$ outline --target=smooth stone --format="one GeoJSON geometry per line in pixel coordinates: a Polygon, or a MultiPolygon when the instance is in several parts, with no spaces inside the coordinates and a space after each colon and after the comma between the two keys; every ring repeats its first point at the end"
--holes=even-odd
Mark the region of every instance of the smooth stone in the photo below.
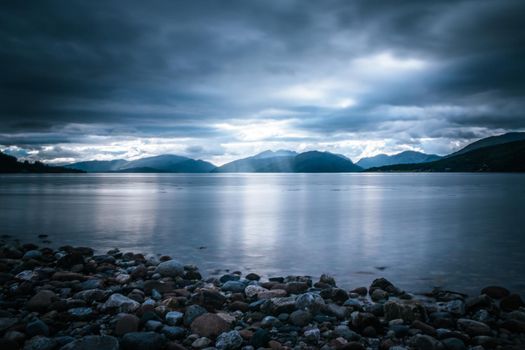
{"type": "Polygon", "coordinates": [[[379,301],[388,299],[389,295],[389,293],[381,289],[377,288],[376,290],[375,288],[371,295],[371,299],[376,302],[379,301]]]}
{"type": "Polygon", "coordinates": [[[218,315],[211,313],[206,313],[196,318],[191,324],[191,328],[192,332],[199,334],[201,336],[209,338],[215,338],[220,334],[229,330],[230,328],[230,324],[218,315]]]}
{"type": "Polygon", "coordinates": [[[254,273],[250,273],[248,274],[247,274],[245,278],[248,280],[253,281],[258,281],[260,280],[260,276],[254,273]]]}
{"type": "Polygon", "coordinates": [[[268,291],[268,289],[258,285],[248,285],[244,290],[245,295],[249,298],[251,298],[256,297],[259,293],[268,291]]]}
{"type": "Polygon", "coordinates": [[[441,342],[444,346],[446,350],[465,350],[467,349],[463,341],[457,338],[452,337],[450,338],[442,339],[441,342]]]}
{"type": "Polygon", "coordinates": [[[358,340],[362,337],[360,335],[350,329],[348,326],[344,325],[338,325],[340,326],[336,326],[334,330],[334,334],[339,337],[341,337],[348,341],[357,340],[358,340]]]}
{"type": "Polygon", "coordinates": [[[17,274],[16,274],[15,278],[19,280],[26,281],[36,280],[39,278],[39,274],[35,271],[31,270],[25,270],[21,272],[17,274]]]}
{"type": "Polygon", "coordinates": [[[117,320],[115,324],[115,333],[118,337],[128,333],[137,332],[139,326],[140,320],[138,317],[132,314],[127,314],[123,313],[116,316],[117,320]]]}
{"type": "Polygon", "coordinates": [[[472,336],[481,335],[490,335],[491,333],[491,328],[487,325],[486,324],[481,322],[462,318],[464,319],[458,319],[457,322],[459,328],[467,333],[472,336]]]}
{"type": "Polygon", "coordinates": [[[176,260],[169,260],[158,264],[158,265],[155,270],[155,272],[160,274],[165,277],[172,277],[183,276],[184,272],[184,268],[183,264],[176,260]]]}
{"type": "Polygon", "coordinates": [[[311,328],[304,331],[304,336],[307,342],[311,343],[316,344],[319,342],[321,335],[319,328],[311,328]]]}
{"type": "Polygon", "coordinates": [[[161,333],[165,335],[168,338],[173,340],[174,339],[182,339],[186,335],[186,331],[185,329],[181,327],[171,326],[165,326],[161,329],[161,333]]]}
{"type": "Polygon", "coordinates": [[[17,318],[7,317],[0,317],[0,332],[4,332],[3,331],[8,329],[14,325],[18,322],[18,320],[17,318]]]}
{"type": "Polygon", "coordinates": [[[242,346],[243,340],[241,336],[238,331],[234,330],[233,331],[225,332],[219,335],[216,340],[215,347],[219,350],[233,350],[238,349],[242,346]]]}
{"type": "Polygon", "coordinates": [[[26,308],[31,311],[46,311],[49,307],[57,298],[56,294],[52,291],[48,290],[41,290],[30,299],[26,304],[26,308]]]}
{"type": "Polygon", "coordinates": [[[56,348],[58,344],[56,340],[51,338],[40,336],[36,336],[28,340],[24,345],[24,350],[52,350],[56,348]]]}
{"type": "Polygon", "coordinates": [[[415,336],[414,342],[418,350],[439,350],[441,349],[441,345],[439,341],[430,336],[426,335],[421,335],[419,334],[415,336]]]}
{"type": "Polygon", "coordinates": [[[183,321],[185,326],[190,326],[193,321],[198,317],[208,312],[207,311],[206,309],[198,305],[191,305],[185,310],[183,321]]]}
{"type": "Polygon", "coordinates": [[[75,294],[74,294],[73,298],[76,299],[80,299],[85,301],[90,304],[95,301],[101,301],[106,298],[107,295],[109,294],[108,291],[96,288],[97,289],[90,289],[81,291],[75,294]]]}
{"type": "Polygon", "coordinates": [[[46,323],[39,319],[35,319],[27,324],[25,330],[26,335],[31,338],[31,337],[39,335],[44,336],[48,336],[49,334],[49,328],[46,323]]]}
{"type": "Polygon", "coordinates": [[[312,315],[308,311],[302,310],[297,310],[293,312],[290,315],[289,319],[292,324],[297,326],[302,327],[306,326],[311,320],[312,319],[312,315]]]}
{"type": "Polygon", "coordinates": [[[78,307],[76,308],[72,308],[68,310],[68,314],[74,318],[82,320],[90,318],[93,314],[93,312],[92,308],[88,307],[78,307]]]}
{"type": "Polygon", "coordinates": [[[183,313],[176,311],[171,311],[167,313],[166,312],[165,319],[167,324],[173,326],[175,326],[181,323],[183,319],[184,315],[183,313]]]}
{"type": "Polygon", "coordinates": [[[518,294],[510,294],[509,296],[505,297],[501,300],[500,305],[501,309],[508,312],[513,311],[525,306],[525,304],[521,298],[522,297],[518,294]]]}
{"type": "Polygon", "coordinates": [[[387,301],[383,306],[383,310],[385,318],[388,321],[396,319],[403,319],[406,323],[411,323],[416,320],[423,319],[425,318],[425,310],[421,305],[410,302],[398,301],[387,301]]]}
{"type": "Polygon", "coordinates": [[[94,349],[99,350],[119,350],[119,343],[116,337],[105,335],[89,335],[91,336],[86,336],[74,341],[67,344],[62,347],[61,350],[90,350],[94,349]]]}
{"type": "Polygon", "coordinates": [[[371,296],[372,295],[375,289],[380,289],[387,292],[387,293],[395,295],[400,293],[399,289],[394,286],[391,282],[384,278],[379,278],[374,280],[369,288],[369,292],[371,296]]]}
{"type": "Polygon", "coordinates": [[[261,324],[262,327],[270,328],[273,327],[277,327],[281,325],[281,321],[277,318],[273,316],[267,316],[262,319],[261,324]]]}
{"type": "Polygon", "coordinates": [[[211,340],[206,337],[201,337],[192,342],[191,346],[194,348],[198,348],[198,349],[207,347],[211,344],[211,340]]]}
{"type": "Polygon", "coordinates": [[[104,284],[102,280],[94,278],[92,278],[82,282],[80,285],[82,290],[98,289],[102,289],[104,284]]]}
{"type": "Polygon", "coordinates": [[[156,331],[160,330],[163,326],[162,322],[154,320],[150,320],[146,322],[144,327],[146,331],[156,331]]]}
{"type": "Polygon", "coordinates": [[[22,259],[25,260],[36,259],[40,259],[42,256],[42,252],[41,252],[37,250],[29,250],[24,254],[22,259]]]}
{"type": "Polygon", "coordinates": [[[295,303],[295,307],[300,310],[308,310],[313,314],[317,314],[322,310],[325,305],[325,301],[320,295],[312,293],[304,293],[296,298],[295,303]]]}
{"type": "Polygon", "coordinates": [[[141,306],[138,302],[123,295],[118,293],[116,293],[111,295],[108,299],[103,305],[103,309],[111,309],[115,308],[122,312],[132,312],[138,309],[141,306]]]}
{"type": "Polygon", "coordinates": [[[494,299],[501,299],[510,295],[510,291],[507,289],[503,287],[497,286],[487,286],[481,290],[481,294],[485,294],[489,296],[494,299]]]}
{"type": "Polygon", "coordinates": [[[253,334],[251,340],[251,344],[252,344],[254,348],[263,348],[267,347],[269,341],[271,340],[270,333],[268,330],[262,328],[258,328],[253,334]]]}
{"type": "Polygon", "coordinates": [[[159,350],[163,348],[166,340],[164,336],[154,332],[132,332],[124,335],[120,343],[122,350],[159,350]]]}
{"type": "Polygon", "coordinates": [[[246,286],[244,282],[231,280],[226,282],[222,285],[221,290],[224,291],[236,293],[241,293],[245,291],[246,286]]]}

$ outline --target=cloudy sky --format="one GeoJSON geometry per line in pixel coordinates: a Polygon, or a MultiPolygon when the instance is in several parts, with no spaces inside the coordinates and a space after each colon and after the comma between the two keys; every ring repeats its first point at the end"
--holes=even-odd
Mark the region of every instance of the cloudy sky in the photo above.
{"type": "Polygon", "coordinates": [[[294,0],[256,1],[67,1],[3,1],[0,10],[0,149],[20,157],[58,163],[95,159],[133,158],[170,153],[208,160],[219,164],[268,149],[323,150],[344,154],[357,162],[359,157],[411,149],[444,155],[473,140],[490,135],[525,129],[525,28],[523,0],[425,1],[310,1],[294,0]]]}

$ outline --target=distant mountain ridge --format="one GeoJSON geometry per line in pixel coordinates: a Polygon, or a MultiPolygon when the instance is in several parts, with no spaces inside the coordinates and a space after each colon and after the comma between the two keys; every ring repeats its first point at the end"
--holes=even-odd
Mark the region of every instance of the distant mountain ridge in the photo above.
{"type": "Polygon", "coordinates": [[[400,164],[411,164],[428,162],[437,160],[443,157],[433,154],[427,154],[415,151],[405,151],[400,153],[392,155],[380,154],[372,157],[368,157],[360,159],[356,164],[361,167],[365,169],[389,165],[400,164]]]}
{"type": "Polygon", "coordinates": [[[377,172],[525,172],[525,140],[523,140],[476,148],[470,151],[449,156],[436,161],[417,164],[400,164],[368,169],[368,171],[377,172]]]}
{"type": "Polygon", "coordinates": [[[183,173],[207,173],[215,169],[214,165],[208,162],[175,155],[159,155],[161,156],[147,157],[132,161],[128,161],[120,159],[109,161],[88,161],[69,164],[64,166],[68,168],[82,170],[88,172],[128,172],[132,173],[143,172],[160,172],[183,173]]]}
{"type": "Polygon", "coordinates": [[[444,157],[450,157],[462,154],[471,151],[485,147],[492,146],[517,141],[521,141],[525,140],[525,132],[510,132],[501,135],[493,136],[484,138],[469,144],[460,150],[456,152],[450,154],[444,157]]]}
{"type": "Polygon", "coordinates": [[[31,163],[27,161],[22,162],[18,161],[16,157],[8,155],[4,153],[0,152],[0,173],[79,173],[84,172],[80,170],[70,169],[64,167],[60,167],[50,166],[37,161],[38,162],[31,163]]]}
{"type": "Polygon", "coordinates": [[[327,152],[311,151],[298,154],[296,152],[280,150],[276,152],[266,151],[250,157],[233,161],[217,168],[212,172],[218,172],[222,173],[231,172],[260,172],[296,173],[319,172],[357,172],[363,169],[356,165],[351,160],[343,156],[327,152]]]}

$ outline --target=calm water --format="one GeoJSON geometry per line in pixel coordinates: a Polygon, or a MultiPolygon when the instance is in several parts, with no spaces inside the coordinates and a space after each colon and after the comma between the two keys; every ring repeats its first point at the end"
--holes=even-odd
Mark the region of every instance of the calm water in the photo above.
{"type": "Polygon", "coordinates": [[[219,174],[207,175],[163,174],[44,175],[0,176],[0,234],[8,234],[25,242],[38,242],[37,234],[48,234],[55,245],[69,244],[93,246],[101,252],[113,247],[129,251],[169,254],[187,263],[197,264],[208,275],[218,268],[257,272],[267,276],[302,274],[317,276],[325,272],[335,275],[340,285],[347,287],[366,285],[377,276],[385,276],[407,290],[420,291],[438,285],[472,293],[478,291],[478,287],[494,283],[504,285],[523,294],[525,289],[525,175],[499,174],[219,174]]]}

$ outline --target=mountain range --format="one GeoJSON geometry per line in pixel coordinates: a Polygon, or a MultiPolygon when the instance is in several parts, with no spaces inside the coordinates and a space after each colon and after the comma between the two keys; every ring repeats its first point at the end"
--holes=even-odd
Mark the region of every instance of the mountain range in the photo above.
{"type": "Polygon", "coordinates": [[[423,163],[438,160],[443,157],[433,154],[427,154],[419,152],[413,151],[405,151],[400,153],[392,155],[380,154],[372,157],[368,157],[360,159],[356,164],[364,169],[389,165],[400,164],[410,164],[423,163]]]}
{"type": "Polygon", "coordinates": [[[288,150],[266,151],[250,157],[236,160],[218,167],[209,162],[176,155],[162,155],[129,161],[122,159],[107,161],[88,161],[69,164],[59,167],[49,166],[39,162],[19,162],[16,158],[0,152],[0,172],[116,172],[139,173],[202,173],[257,172],[299,173],[320,172],[355,172],[364,171],[381,172],[404,171],[512,171],[524,171],[525,157],[523,150],[525,142],[525,132],[513,132],[482,139],[470,144],[458,151],[442,157],[413,151],[407,151],[392,155],[382,154],[361,159],[355,164],[345,156],[328,152],[312,151],[300,153],[288,150]]]}

